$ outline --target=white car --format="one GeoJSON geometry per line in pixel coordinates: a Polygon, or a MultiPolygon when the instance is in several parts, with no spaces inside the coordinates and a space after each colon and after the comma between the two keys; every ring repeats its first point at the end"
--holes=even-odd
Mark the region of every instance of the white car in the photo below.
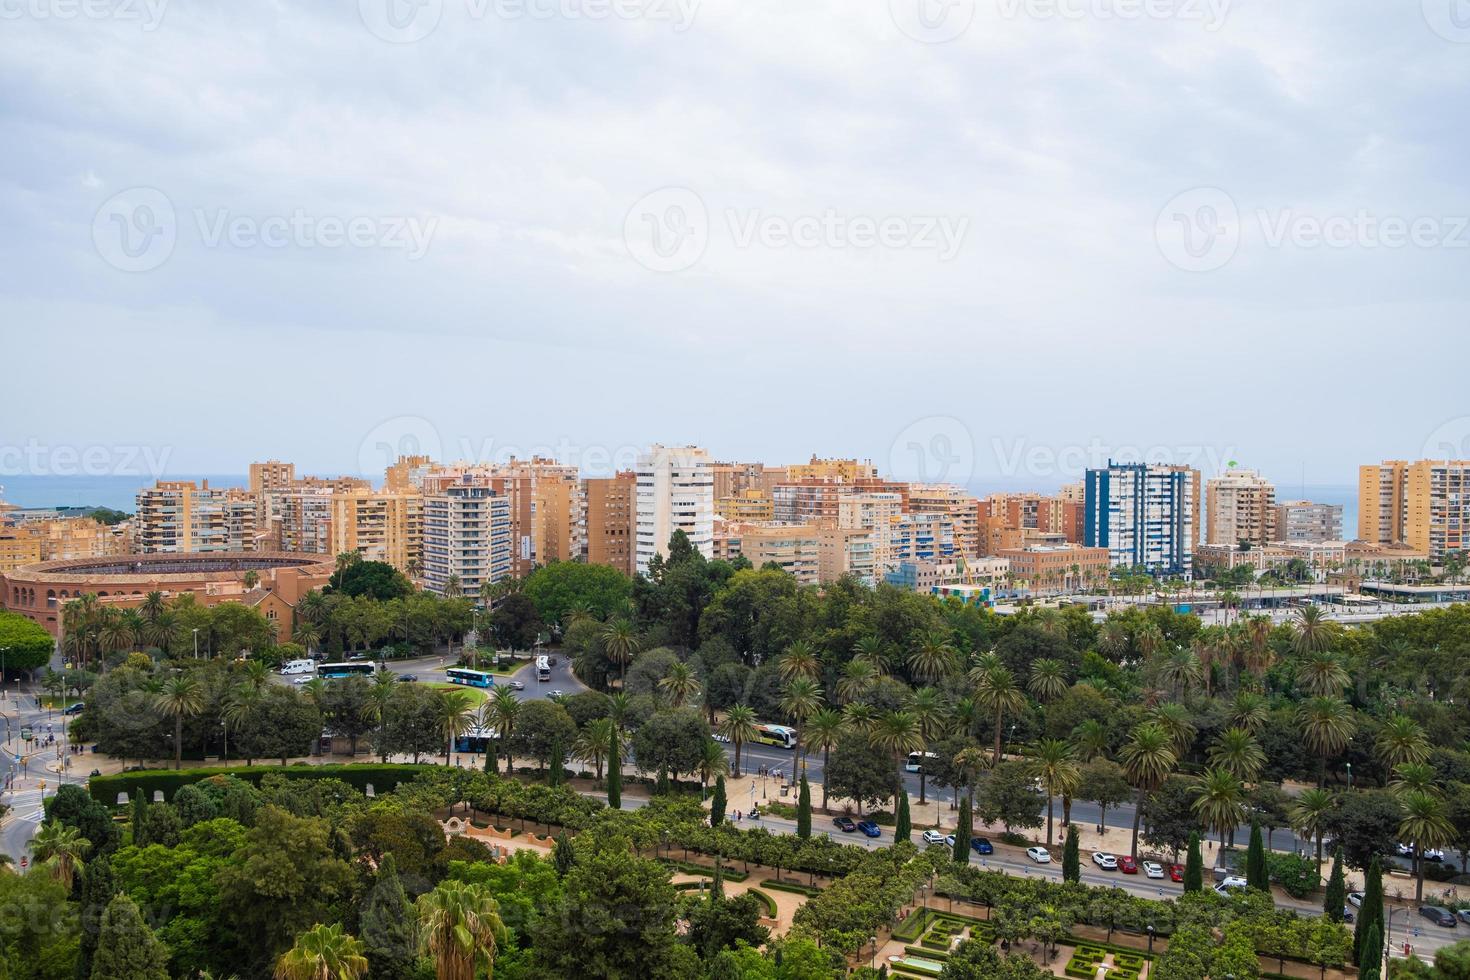
{"type": "Polygon", "coordinates": [[[1214,888],[1217,894],[1228,898],[1233,892],[1245,890],[1249,887],[1246,879],[1239,876],[1228,876],[1214,888]]]}
{"type": "Polygon", "coordinates": [[[1161,879],[1165,877],[1165,870],[1161,864],[1151,861],[1144,861],[1141,865],[1143,871],[1148,878],[1153,879],[1161,879]]]}
{"type": "Polygon", "coordinates": [[[1350,892],[1347,896],[1348,903],[1355,908],[1361,908],[1365,897],[1364,892],[1350,892]]]}
{"type": "Polygon", "coordinates": [[[1049,852],[1046,848],[1039,846],[1034,846],[1027,849],[1025,853],[1030,859],[1039,864],[1046,864],[1051,862],[1051,857],[1049,852]]]}
{"type": "Polygon", "coordinates": [[[940,833],[936,830],[925,830],[922,835],[922,840],[925,845],[936,845],[946,843],[946,836],[940,833]]]}
{"type": "Polygon", "coordinates": [[[1094,852],[1092,855],[1092,862],[1102,869],[1110,871],[1118,869],[1118,861],[1115,855],[1105,852],[1094,852]]]}
{"type": "Polygon", "coordinates": [[[511,680],[509,684],[510,689],[516,691],[521,691],[525,690],[525,684],[518,680],[511,680]]]}

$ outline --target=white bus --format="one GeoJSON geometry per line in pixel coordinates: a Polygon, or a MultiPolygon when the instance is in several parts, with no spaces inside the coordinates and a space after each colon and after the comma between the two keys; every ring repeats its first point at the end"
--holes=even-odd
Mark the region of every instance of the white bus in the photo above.
{"type": "Polygon", "coordinates": [[[334,663],[324,663],[318,669],[318,676],[327,679],[337,679],[355,676],[362,676],[371,678],[376,672],[376,663],[366,660],[334,663]]]}
{"type": "Polygon", "coordinates": [[[282,664],[279,673],[284,676],[312,673],[316,671],[316,666],[315,661],[308,659],[301,659],[288,661],[282,664]]]}
{"type": "Polygon", "coordinates": [[[794,729],[786,726],[767,724],[760,724],[755,726],[756,734],[754,741],[761,744],[766,744],[792,750],[796,744],[796,733],[794,729]]]}
{"type": "Polygon", "coordinates": [[[549,682],[551,678],[551,674],[550,661],[548,656],[542,655],[536,658],[537,681],[542,682],[549,682]]]}
{"type": "Polygon", "coordinates": [[[912,752],[908,754],[904,770],[911,773],[923,772],[926,766],[931,766],[940,758],[935,752],[912,752]]]}

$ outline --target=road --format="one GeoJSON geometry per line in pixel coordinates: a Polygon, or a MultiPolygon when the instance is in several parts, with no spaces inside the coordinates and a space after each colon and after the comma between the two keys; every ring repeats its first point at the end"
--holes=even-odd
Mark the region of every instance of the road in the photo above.
{"type": "Polygon", "coordinates": [[[24,753],[24,746],[19,740],[20,728],[28,725],[40,736],[45,736],[48,724],[54,732],[62,750],[66,749],[63,717],[60,713],[37,708],[35,704],[35,692],[11,686],[0,704],[0,714],[8,724],[1,727],[10,738],[0,746],[0,785],[9,787],[0,797],[10,809],[0,825],[0,850],[18,864],[24,858],[29,859],[29,845],[43,817],[42,795],[54,795],[59,783],[83,784],[86,778],[69,773],[63,777],[44,768],[47,763],[54,763],[58,757],[57,746],[32,749],[23,767],[18,753],[24,753]]]}

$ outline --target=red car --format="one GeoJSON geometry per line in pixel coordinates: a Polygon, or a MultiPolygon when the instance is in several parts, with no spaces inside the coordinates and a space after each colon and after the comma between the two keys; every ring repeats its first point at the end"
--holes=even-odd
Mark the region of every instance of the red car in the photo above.
{"type": "Polygon", "coordinates": [[[1118,866],[1120,871],[1125,874],[1138,874],[1138,866],[1135,858],[1131,856],[1120,856],[1118,860],[1118,866]]]}
{"type": "Polygon", "coordinates": [[[1182,864],[1173,864],[1169,866],[1169,875],[1172,882],[1183,882],[1185,869],[1182,864]]]}

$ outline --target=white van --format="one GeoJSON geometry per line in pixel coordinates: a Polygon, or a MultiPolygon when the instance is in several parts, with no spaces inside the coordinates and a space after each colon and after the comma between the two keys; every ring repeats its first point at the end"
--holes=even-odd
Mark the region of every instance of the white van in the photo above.
{"type": "Polygon", "coordinates": [[[315,671],[316,667],[315,661],[308,659],[294,660],[285,662],[280,669],[280,674],[284,676],[312,673],[315,671]]]}

